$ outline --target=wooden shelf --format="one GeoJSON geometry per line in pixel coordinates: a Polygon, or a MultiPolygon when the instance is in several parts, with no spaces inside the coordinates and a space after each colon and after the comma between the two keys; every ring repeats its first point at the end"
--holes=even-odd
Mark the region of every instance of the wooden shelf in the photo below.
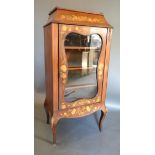
{"type": "Polygon", "coordinates": [[[84,68],[80,67],[68,67],[69,72],[71,70],[89,70],[97,68],[98,67],[88,67],[84,68]]]}
{"type": "Polygon", "coordinates": [[[73,89],[73,90],[81,88],[92,87],[96,87],[98,85],[94,84],[82,84],[78,85],[70,85],[65,88],[65,90],[68,90],[73,89]]]}
{"type": "Polygon", "coordinates": [[[100,50],[100,48],[94,47],[89,47],[75,46],[65,46],[65,49],[77,49],[90,50],[100,50]]]}

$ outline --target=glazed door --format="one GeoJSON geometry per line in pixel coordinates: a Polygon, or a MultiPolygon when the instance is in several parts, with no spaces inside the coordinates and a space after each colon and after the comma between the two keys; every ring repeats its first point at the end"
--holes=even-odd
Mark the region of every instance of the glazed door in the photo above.
{"type": "Polygon", "coordinates": [[[71,108],[83,105],[97,103],[101,102],[102,92],[103,77],[104,63],[106,43],[106,39],[107,29],[105,28],[101,28],[81,26],[67,25],[60,24],[59,27],[59,109],[71,108]]]}

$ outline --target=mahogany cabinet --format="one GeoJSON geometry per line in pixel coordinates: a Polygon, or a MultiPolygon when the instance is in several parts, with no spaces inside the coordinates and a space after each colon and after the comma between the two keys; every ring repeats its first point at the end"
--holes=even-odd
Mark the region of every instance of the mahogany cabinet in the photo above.
{"type": "Polygon", "coordinates": [[[58,8],[56,8],[49,13],[49,18],[47,23],[44,27],[44,35],[45,57],[45,70],[46,92],[46,98],[44,104],[45,109],[47,117],[47,123],[51,122],[51,126],[53,134],[53,143],[56,143],[56,126],[58,122],[61,118],[73,118],[82,117],[93,113],[99,110],[101,111],[101,114],[99,122],[99,129],[101,130],[102,123],[107,113],[107,109],[105,103],[107,83],[108,73],[108,68],[110,53],[110,46],[112,31],[112,26],[107,22],[105,18],[102,14],[83,12],[58,8]]]}

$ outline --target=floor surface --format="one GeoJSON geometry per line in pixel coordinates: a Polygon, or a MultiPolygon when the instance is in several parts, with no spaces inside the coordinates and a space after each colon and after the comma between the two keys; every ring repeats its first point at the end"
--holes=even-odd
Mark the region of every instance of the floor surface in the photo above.
{"type": "Polygon", "coordinates": [[[109,108],[109,111],[107,116],[102,126],[102,131],[100,132],[97,125],[100,115],[100,111],[97,112],[91,115],[85,117],[74,119],[64,119],[60,120],[57,126],[57,144],[55,145],[52,144],[52,135],[50,127],[50,125],[46,124],[46,117],[43,106],[43,99],[41,98],[35,104],[34,110],[35,108],[34,129],[35,136],[34,147],[34,154],[37,155],[119,155],[120,153],[120,114],[118,109],[109,108]]]}

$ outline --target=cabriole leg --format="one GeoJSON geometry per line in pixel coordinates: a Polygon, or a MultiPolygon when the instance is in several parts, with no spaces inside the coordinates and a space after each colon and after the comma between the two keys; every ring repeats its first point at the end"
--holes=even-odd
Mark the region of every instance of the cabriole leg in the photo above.
{"type": "Polygon", "coordinates": [[[102,124],[107,114],[108,110],[108,109],[104,107],[104,108],[101,109],[101,114],[99,122],[99,130],[101,131],[102,124]]]}
{"type": "Polygon", "coordinates": [[[59,120],[59,118],[58,118],[53,115],[53,116],[51,120],[51,125],[53,136],[53,144],[56,144],[56,130],[57,124],[59,120]]]}
{"type": "Polygon", "coordinates": [[[46,119],[47,119],[46,123],[49,124],[50,122],[50,117],[47,106],[47,100],[45,99],[44,103],[44,107],[46,115],[46,119]]]}

